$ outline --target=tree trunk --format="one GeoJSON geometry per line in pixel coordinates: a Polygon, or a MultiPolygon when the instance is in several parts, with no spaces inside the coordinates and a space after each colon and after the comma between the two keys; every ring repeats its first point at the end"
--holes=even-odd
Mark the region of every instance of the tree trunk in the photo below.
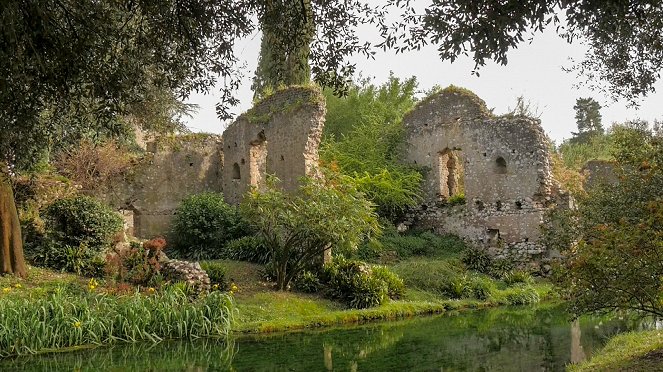
{"type": "Polygon", "coordinates": [[[27,273],[27,269],[24,258],[21,230],[8,168],[5,164],[0,164],[0,238],[1,246],[0,265],[2,270],[1,274],[14,274],[20,277],[26,277],[27,273]]]}

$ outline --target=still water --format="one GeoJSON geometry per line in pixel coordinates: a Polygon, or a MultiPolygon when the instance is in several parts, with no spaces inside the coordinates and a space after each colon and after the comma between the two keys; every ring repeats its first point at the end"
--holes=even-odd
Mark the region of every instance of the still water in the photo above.
{"type": "Polygon", "coordinates": [[[599,349],[611,335],[630,330],[648,328],[646,322],[620,318],[584,318],[571,323],[561,308],[549,307],[530,308],[520,307],[461,312],[457,314],[412,319],[398,322],[378,323],[356,327],[331,329],[323,331],[236,337],[229,341],[206,339],[191,341],[170,341],[157,344],[127,344],[85,351],[25,357],[0,362],[0,370],[19,371],[300,371],[563,371],[566,364],[583,360],[599,349]]]}

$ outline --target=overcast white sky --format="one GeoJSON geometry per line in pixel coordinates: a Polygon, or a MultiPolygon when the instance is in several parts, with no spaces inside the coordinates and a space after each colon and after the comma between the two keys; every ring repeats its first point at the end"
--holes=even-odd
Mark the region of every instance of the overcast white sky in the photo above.
{"type": "MultiPolygon", "coordinates": [[[[378,52],[374,60],[367,60],[362,57],[356,57],[357,71],[379,83],[386,81],[391,70],[398,77],[416,76],[421,90],[426,90],[437,84],[444,87],[452,84],[470,89],[487,102],[488,108],[495,108],[495,114],[503,113],[515,105],[516,97],[522,95],[540,110],[543,129],[558,143],[576,129],[573,106],[577,97],[592,97],[601,103],[604,126],[629,119],[641,118],[646,120],[663,119],[663,82],[658,81],[657,92],[642,100],[639,109],[627,108],[626,102],[612,102],[609,98],[585,88],[573,87],[577,79],[574,74],[562,71],[562,66],[571,66],[569,58],[582,59],[585,48],[579,44],[570,45],[556,35],[552,27],[541,34],[537,34],[531,44],[526,42],[510,52],[508,66],[491,64],[484,66],[480,71],[480,77],[471,75],[474,65],[470,57],[462,57],[452,64],[448,62],[441,62],[433,45],[419,51],[396,55],[392,52],[378,52]]],[[[257,64],[260,40],[260,33],[237,43],[237,54],[247,63],[244,72],[244,83],[236,95],[242,103],[232,111],[237,114],[248,110],[252,104],[251,80],[257,64]]],[[[228,123],[222,123],[215,115],[216,91],[208,95],[193,94],[188,101],[201,107],[195,116],[187,121],[190,128],[194,131],[221,133],[228,123]]],[[[368,39],[375,39],[378,32],[366,26],[359,31],[368,39]]]]}

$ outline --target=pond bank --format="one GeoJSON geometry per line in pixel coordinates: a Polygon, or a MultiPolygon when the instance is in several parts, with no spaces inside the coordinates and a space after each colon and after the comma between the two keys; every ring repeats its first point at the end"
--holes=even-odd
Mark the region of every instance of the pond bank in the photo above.
{"type": "Polygon", "coordinates": [[[618,335],[610,339],[604,348],[589,360],[577,365],[573,365],[568,370],[572,372],[617,371],[663,371],[663,330],[653,330],[649,331],[631,332],[618,335]]]}
{"type": "Polygon", "coordinates": [[[122,344],[92,350],[24,357],[0,362],[0,370],[25,371],[113,371],[196,370],[200,371],[229,370],[280,370],[313,371],[350,370],[367,371],[401,370],[523,370],[563,371],[569,363],[589,357],[602,347],[605,339],[617,333],[628,331],[638,326],[626,319],[585,317],[578,322],[569,322],[567,316],[559,306],[540,305],[531,307],[504,307],[448,313],[429,317],[417,317],[400,321],[371,323],[359,326],[323,328],[298,332],[260,334],[240,334],[227,340],[211,339],[164,341],[157,344],[146,343],[122,344]]]}

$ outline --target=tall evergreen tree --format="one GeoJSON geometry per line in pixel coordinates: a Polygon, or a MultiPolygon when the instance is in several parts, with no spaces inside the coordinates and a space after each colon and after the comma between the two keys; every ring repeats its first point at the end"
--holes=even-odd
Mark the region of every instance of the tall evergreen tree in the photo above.
{"type": "Polygon", "coordinates": [[[603,134],[604,130],[601,121],[602,121],[602,117],[600,113],[601,106],[597,101],[592,98],[578,98],[574,107],[573,107],[576,112],[575,117],[579,133],[591,132],[603,134]]]}
{"type": "Polygon", "coordinates": [[[596,135],[600,135],[604,133],[604,129],[602,125],[602,117],[600,113],[601,106],[597,101],[592,98],[578,98],[573,108],[576,112],[575,116],[578,132],[572,132],[574,137],[570,141],[577,143],[585,143],[592,137],[596,135]]]}

